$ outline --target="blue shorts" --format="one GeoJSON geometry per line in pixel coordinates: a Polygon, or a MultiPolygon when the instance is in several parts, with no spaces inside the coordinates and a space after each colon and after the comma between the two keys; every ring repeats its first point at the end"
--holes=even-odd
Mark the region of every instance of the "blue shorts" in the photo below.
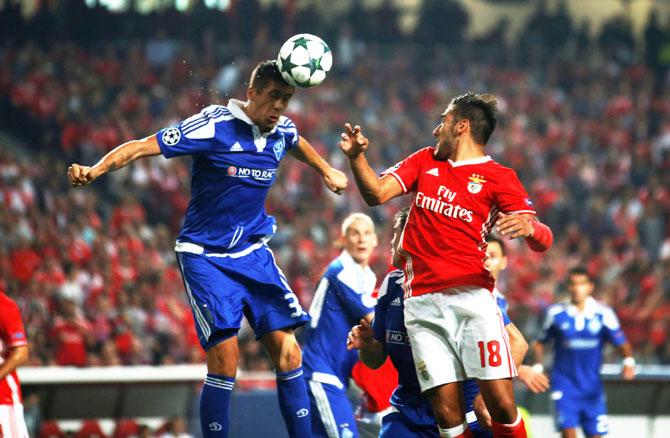
{"type": "Polygon", "coordinates": [[[334,385],[319,382],[312,380],[308,380],[308,390],[310,402],[312,425],[312,438],[331,438],[335,436],[342,438],[358,438],[358,433],[356,423],[353,412],[352,406],[346,394],[346,389],[340,389],[334,385]]]}
{"type": "Polygon", "coordinates": [[[427,425],[421,425],[411,420],[400,412],[392,412],[382,418],[382,425],[379,437],[382,438],[399,438],[406,437],[429,438],[439,438],[439,430],[437,424],[427,425]]]}
{"type": "Polygon", "coordinates": [[[185,252],[178,252],[177,257],[195,321],[200,344],[206,350],[226,339],[236,335],[239,330],[243,314],[248,319],[258,339],[265,334],[276,330],[301,326],[310,319],[308,315],[302,308],[281,270],[276,264],[272,252],[267,246],[263,246],[239,258],[209,256],[205,254],[196,254],[185,252]]]}
{"type": "Polygon", "coordinates": [[[609,427],[606,404],[606,398],[604,394],[589,399],[569,397],[559,391],[555,391],[550,395],[554,401],[555,413],[555,423],[557,431],[568,429],[577,428],[581,426],[586,436],[599,435],[606,435],[609,431],[609,427]]]}

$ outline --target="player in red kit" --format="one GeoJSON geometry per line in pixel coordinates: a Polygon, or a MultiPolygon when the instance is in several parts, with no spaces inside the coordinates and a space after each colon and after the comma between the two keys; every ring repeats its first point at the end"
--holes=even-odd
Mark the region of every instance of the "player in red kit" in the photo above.
{"type": "Polygon", "coordinates": [[[18,307],[15,302],[0,290],[0,437],[29,438],[23,414],[22,396],[16,371],[17,367],[25,363],[28,359],[28,343],[18,307]]]}
{"type": "Polygon", "coordinates": [[[412,347],[417,375],[422,389],[430,401],[440,428],[440,435],[446,437],[471,437],[463,411],[461,381],[471,378],[476,379],[492,418],[495,437],[526,437],[525,428],[514,399],[512,379],[517,373],[510,351],[509,340],[493,295],[494,279],[484,265],[487,235],[494,226],[501,235],[510,238],[524,237],[531,250],[546,251],[553,241],[551,230],[537,220],[532,203],[514,171],[495,162],[485,152],[485,146],[496,125],[496,100],[492,95],[468,93],[454,98],[441,116],[441,121],[434,131],[437,145],[419,150],[378,177],[368,163],[364,153],[369,143],[359,127],[347,124],[339,146],[348,157],[358,188],[368,205],[378,205],[410,191],[414,196],[408,221],[401,236],[401,248],[404,258],[405,322],[412,347]]]}

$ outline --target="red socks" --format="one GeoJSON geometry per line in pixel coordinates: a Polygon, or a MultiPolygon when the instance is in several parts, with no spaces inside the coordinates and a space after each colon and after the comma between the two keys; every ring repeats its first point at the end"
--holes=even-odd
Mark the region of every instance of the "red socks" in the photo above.
{"type": "Polygon", "coordinates": [[[527,435],[524,422],[520,412],[519,411],[516,421],[512,424],[501,424],[494,421],[492,423],[494,438],[527,438],[527,435]]]}

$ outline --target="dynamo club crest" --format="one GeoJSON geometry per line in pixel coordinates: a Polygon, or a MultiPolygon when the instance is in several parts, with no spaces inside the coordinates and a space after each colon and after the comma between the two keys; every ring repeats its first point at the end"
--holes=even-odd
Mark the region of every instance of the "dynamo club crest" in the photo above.
{"type": "Polygon", "coordinates": [[[281,160],[282,154],[285,147],[285,142],[284,137],[282,137],[274,144],[273,149],[275,156],[278,161],[281,160]]]}

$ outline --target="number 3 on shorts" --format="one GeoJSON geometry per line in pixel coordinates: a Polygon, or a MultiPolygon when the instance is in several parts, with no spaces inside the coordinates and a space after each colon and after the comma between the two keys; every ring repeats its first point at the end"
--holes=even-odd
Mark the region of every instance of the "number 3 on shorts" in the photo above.
{"type": "Polygon", "coordinates": [[[480,356],[480,363],[482,368],[486,367],[487,363],[486,358],[488,352],[488,365],[492,367],[499,367],[502,363],[502,359],[500,353],[500,343],[496,340],[492,340],[485,344],[483,341],[478,341],[478,345],[480,356]]]}
{"type": "Polygon", "coordinates": [[[289,292],[284,295],[284,299],[288,301],[289,308],[293,309],[293,312],[289,315],[293,318],[299,317],[305,313],[302,308],[297,297],[293,292],[289,292]]]}

